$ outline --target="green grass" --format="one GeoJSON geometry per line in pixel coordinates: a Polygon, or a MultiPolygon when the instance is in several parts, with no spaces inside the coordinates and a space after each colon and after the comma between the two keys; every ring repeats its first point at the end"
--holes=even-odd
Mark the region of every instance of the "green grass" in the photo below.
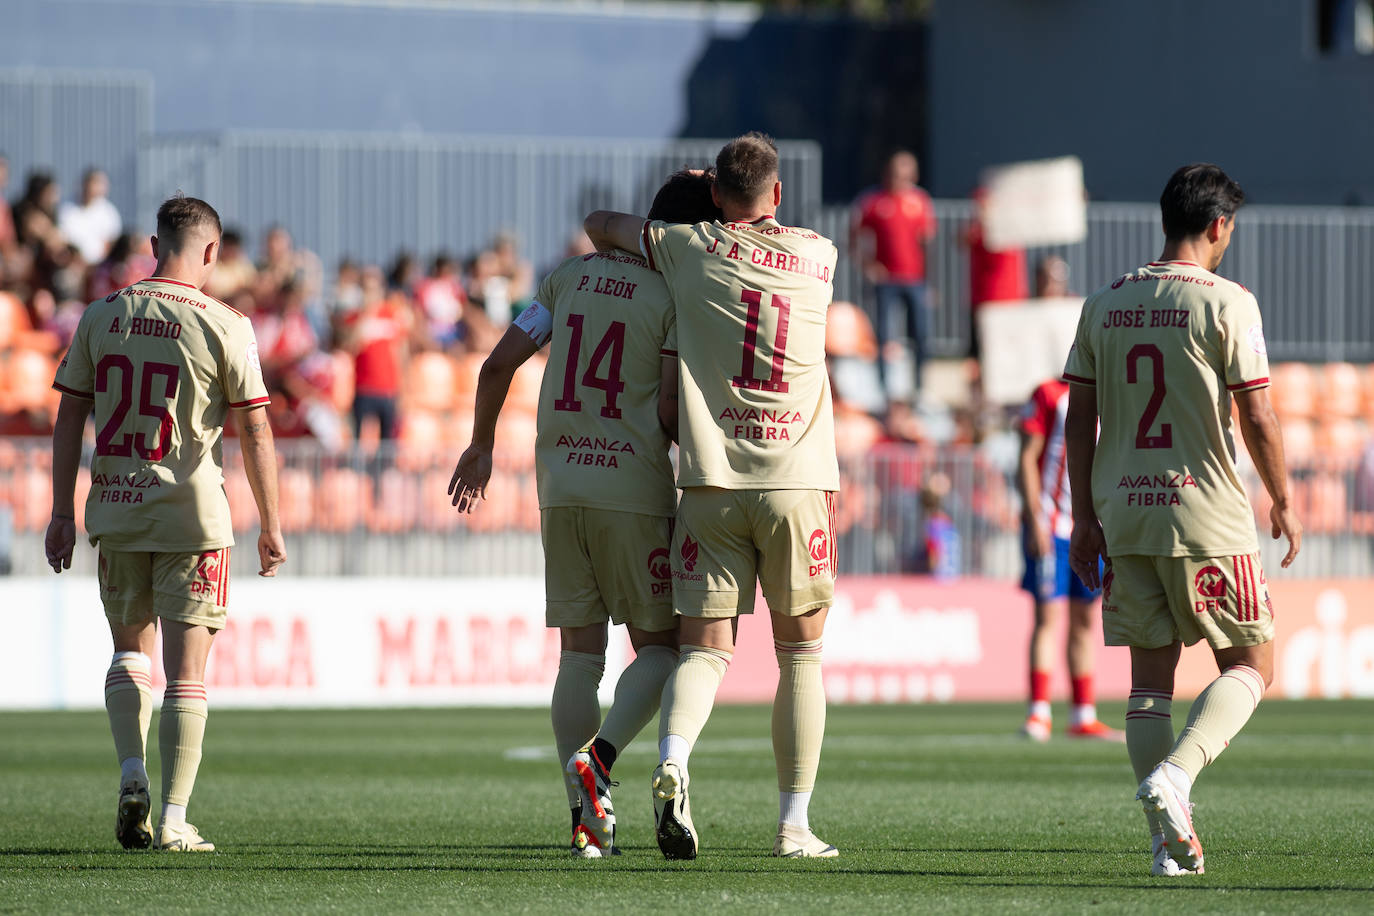
{"type": "MultiPolygon", "coordinates": [[[[117,774],[107,724],[102,713],[3,713],[0,722],[0,912],[283,911],[733,912],[1371,912],[1374,904],[1374,702],[1266,702],[1233,747],[1203,775],[1194,794],[1209,872],[1180,879],[1149,878],[1144,828],[1124,747],[1055,741],[1040,747],[1013,738],[1021,710],[1010,706],[832,707],[812,824],[842,851],[840,859],[801,861],[769,858],[777,803],[766,708],[718,708],[692,758],[693,810],[702,839],[701,858],[688,864],[663,862],[653,839],[647,786],[654,744],[646,734],[616,766],[622,858],[574,862],[566,854],[567,817],[544,712],[529,710],[214,712],[190,817],[221,850],[205,856],[117,852],[112,826],[117,774]]],[[[1119,705],[1103,713],[1120,722],[1119,705]]]]}

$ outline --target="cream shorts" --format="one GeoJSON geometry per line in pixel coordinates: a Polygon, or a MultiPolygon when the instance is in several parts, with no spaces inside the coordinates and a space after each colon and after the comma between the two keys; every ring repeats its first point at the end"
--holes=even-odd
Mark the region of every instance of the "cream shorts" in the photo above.
{"type": "Polygon", "coordinates": [[[147,622],[156,617],[219,630],[225,626],[230,573],[230,548],[184,553],[114,551],[101,547],[98,552],[98,578],[101,596],[107,618],[114,623],[128,626],[147,622]]]}
{"type": "Polygon", "coordinates": [[[668,547],[671,537],[672,519],[629,512],[580,507],[554,507],[541,510],[541,530],[545,559],[546,625],[550,627],[582,627],[609,621],[647,631],[672,630],[676,625],[672,607],[672,591],[668,547]]]}
{"type": "Polygon", "coordinates": [[[1248,555],[1214,558],[1129,555],[1110,558],[1104,568],[1102,611],[1105,644],[1159,649],[1180,640],[1188,646],[1204,639],[1215,649],[1260,645],[1274,638],[1272,605],[1258,552],[1248,555]]]}

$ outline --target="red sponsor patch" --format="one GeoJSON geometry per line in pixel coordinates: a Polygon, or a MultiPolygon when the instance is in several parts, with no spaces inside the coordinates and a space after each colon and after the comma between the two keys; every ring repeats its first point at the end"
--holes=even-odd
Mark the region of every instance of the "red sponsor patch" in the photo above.
{"type": "Polygon", "coordinates": [[[808,541],[808,551],[812,559],[818,562],[826,560],[829,554],[828,537],[825,529],[817,528],[810,535],[808,541]]]}
{"type": "Polygon", "coordinates": [[[668,549],[660,547],[652,550],[648,557],[648,569],[652,577],[658,580],[671,580],[670,557],[668,549]]]}
{"type": "Polygon", "coordinates": [[[684,535],[684,540],[680,550],[683,567],[686,572],[693,572],[698,557],[699,547],[698,542],[694,541],[689,535],[684,535]]]}
{"type": "Polygon", "coordinates": [[[1201,569],[1195,576],[1195,587],[1199,595],[1210,598],[1225,598],[1227,589],[1224,576],[1220,568],[1210,565],[1201,569]]]}

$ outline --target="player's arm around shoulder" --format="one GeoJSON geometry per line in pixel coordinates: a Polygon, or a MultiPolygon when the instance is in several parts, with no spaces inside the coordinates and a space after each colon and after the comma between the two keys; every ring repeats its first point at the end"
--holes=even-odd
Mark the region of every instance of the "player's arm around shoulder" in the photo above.
{"type": "Polygon", "coordinates": [[[260,563],[259,576],[273,577],[287,557],[280,521],[278,505],[278,488],[274,442],[265,404],[232,410],[241,446],[245,470],[258,510],[260,521],[260,533],[257,544],[260,563]]]}
{"type": "Polygon", "coordinates": [[[584,230],[596,249],[601,252],[619,249],[632,252],[640,250],[640,237],[645,225],[644,217],[614,211],[598,210],[588,215],[584,221],[584,230]]]}

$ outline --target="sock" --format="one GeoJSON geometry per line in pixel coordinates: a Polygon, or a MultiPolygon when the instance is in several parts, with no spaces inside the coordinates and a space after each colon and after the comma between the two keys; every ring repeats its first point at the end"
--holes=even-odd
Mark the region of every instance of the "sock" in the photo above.
{"type": "Polygon", "coordinates": [[[1084,675],[1071,677],[1071,693],[1073,706],[1071,716],[1071,725],[1079,726],[1096,720],[1097,716],[1095,706],[1094,682],[1092,673],[1084,675]]]}
{"type": "Polygon", "coordinates": [[[618,756],[618,752],[616,748],[599,735],[592,743],[590,747],[590,753],[600,764],[608,775],[618,756]]]}
{"type": "Polygon", "coordinates": [[[772,714],[772,737],[780,794],[780,821],[807,827],[807,808],[818,768],[826,718],[826,699],[823,688],[821,664],[822,642],[818,639],[801,642],[774,641],[780,674],[772,714]]]}
{"type": "Polygon", "coordinates": [[[1236,665],[1227,669],[1200,694],[1192,705],[1187,722],[1166,760],[1181,769],[1191,783],[1202,769],[1215,760],[1252,715],[1262,697],[1265,686],[1260,673],[1250,666],[1236,665]]]}
{"type": "Polygon", "coordinates": [[[1028,715],[1047,719],[1051,719],[1050,692],[1050,686],[1051,676],[1050,672],[1042,670],[1031,670],[1030,675],[1030,689],[1031,701],[1028,715]]]}
{"type": "Polygon", "coordinates": [[[202,746],[208,710],[207,695],[204,685],[201,681],[175,680],[167,684],[162,705],[159,729],[159,745],[162,768],[162,799],[165,813],[167,805],[180,806],[182,819],[194,785],[202,754],[202,746]]]}
{"type": "Polygon", "coordinates": [[[160,825],[171,826],[180,826],[185,823],[186,811],[186,806],[183,804],[178,804],[166,803],[163,808],[160,825]]]}
{"type": "Polygon", "coordinates": [[[151,681],[151,659],[141,652],[121,652],[114,655],[106,676],[105,702],[117,756],[121,766],[121,785],[135,780],[146,786],[148,782],[145,763],[146,745],[152,712],[151,681]]]}
{"type": "Polygon", "coordinates": [[[803,792],[780,792],[780,810],[779,823],[793,825],[809,831],[808,811],[809,803],[812,794],[811,790],[803,792]]]}
{"type": "Polygon", "coordinates": [[[660,753],[664,754],[665,743],[675,751],[661,758],[672,756],[684,765],[711,712],[716,692],[727,671],[733,653],[718,649],[683,644],[677,665],[665,685],[662,695],[662,713],[660,717],[660,753]],[[675,736],[679,741],[666,741],[675,736]]]}
{"type": "MultiPolygon", "coordinates": [[[[576,652],[565,650],[560,653],[559,667],[553,690],[550,711],[560,774],[570,757],[592,739],[600,722],[600,712],[597,691],[604,671],[605,655],[576,652]]],[[[580,804],[580,794],[563,778],[570,808],[580,804]]]]}
{"type": "Polygon", "coordinates": [[[595,745],[601,762],[609,770],[618,754],[644,727],[658,711],[664,686],[677,664],[678,652],[666,646],[650,645],[640,650],[617,682],[613,704],[603,720],[595,745]]]}
{"type": "Polygon", "coordinates": [[[1171,715],[1172,692],[1141,688],[1133,688],[1129,695],[1125,720],[1126,743],[1136,782],[1141,782],[1169,753],[1174,743],[1171,715]]]}

